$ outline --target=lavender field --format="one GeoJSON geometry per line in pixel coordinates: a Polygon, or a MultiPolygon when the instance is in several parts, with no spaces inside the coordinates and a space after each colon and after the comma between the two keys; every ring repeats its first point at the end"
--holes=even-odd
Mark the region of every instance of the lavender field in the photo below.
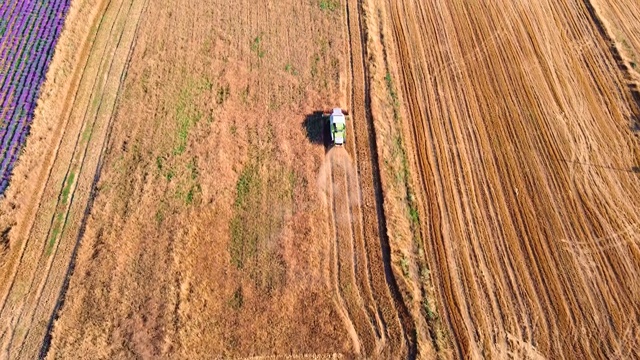
{"type": "Polygon", "coordinates": [[[63,26],[70,0],[2,0],[0,7],[0,154],[0,196],[2,196],[8,185],[14,165],[25,143],[33,118],[34,111],[42,83],[45,79],[48,67],[53,55],[55,46],[63,26]]]}

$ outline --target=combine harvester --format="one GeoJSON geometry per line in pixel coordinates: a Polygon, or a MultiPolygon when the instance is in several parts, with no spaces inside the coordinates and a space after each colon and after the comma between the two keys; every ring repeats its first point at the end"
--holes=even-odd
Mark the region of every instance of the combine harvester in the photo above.
{"type": "Polygon", "coordinates": [[[346,120],[349,115],[347,111],[344,111],[340,108],[335,108],[331,111],[327,111],[323,112],[323,118],[329,118],[329,125],[331,136],[332,144],[341,146],[345,143],[346,139],[346,120]]]}

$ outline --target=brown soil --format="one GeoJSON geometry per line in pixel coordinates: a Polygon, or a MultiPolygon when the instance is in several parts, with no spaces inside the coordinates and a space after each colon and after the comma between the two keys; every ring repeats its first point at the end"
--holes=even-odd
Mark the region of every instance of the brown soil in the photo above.
{"type": "Polygon", "coordinates": [[[631,280],[637,276],[640,260],[638,239],[640,180],[637,173],[639,154],[629,123],[638,112],[613,55],[584,3],[548,1],[495,4],[491,2],[459,3],[391,1],[387,2],[398,52],[394,55],[401,66],[401,89],[406,101],[406,122],[410,131],[408,146],[419,192],[418,201],[426,256],[434,280],[453,355],[459,358],[629,358],[638,356],[639,340],[638,326],[640,288],[631,280]]]}

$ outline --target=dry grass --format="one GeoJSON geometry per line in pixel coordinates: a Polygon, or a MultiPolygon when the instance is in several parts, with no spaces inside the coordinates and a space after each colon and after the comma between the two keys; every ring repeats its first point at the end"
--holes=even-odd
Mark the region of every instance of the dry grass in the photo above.
{"type": "Polygon", "coordinates": [[[322,10],[317,3],[226,2],[216,1],[183,3],[151,1],[143,19],[117,113],[93,207],[64,306],[55,327],[51,356],[62,357],[99,350],[96,357],[167,357],[196,358],[208,353],[228,357],[353,352],[323,277],[327,259],[326,235],[315,182],[324,154],[323,147],[308,141],[302,124],[306,115],[328,104],[339,104],[341,75],[346,67],[341,29],[330,24],[342,21],[340,11],[322,10]]]}

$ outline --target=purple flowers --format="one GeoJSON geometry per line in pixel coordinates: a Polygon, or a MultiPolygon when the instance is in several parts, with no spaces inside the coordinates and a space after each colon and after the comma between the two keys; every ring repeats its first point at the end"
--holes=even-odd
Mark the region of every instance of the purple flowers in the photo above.
{"type": "Polygon", "coordinates": [[[44,79],[71,0],[3,0],[0,5],[0,197],[8,185],[14,164],[24,144],[30,128],[39,91],[44,79]]]}

